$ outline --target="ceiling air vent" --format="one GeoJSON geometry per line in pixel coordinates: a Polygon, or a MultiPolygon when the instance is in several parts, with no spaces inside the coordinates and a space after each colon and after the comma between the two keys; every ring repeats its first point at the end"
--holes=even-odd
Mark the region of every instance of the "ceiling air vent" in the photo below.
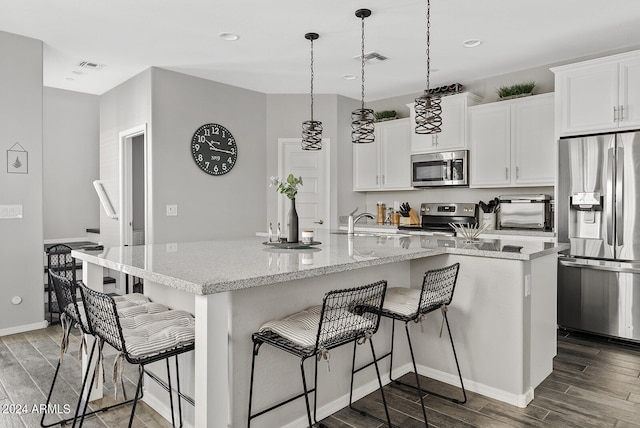
{"type": "Polygon", "coordinates": [[[96,70],[103,68],[104,66],[103,64],[99,64],[87,61],[83,61],[79,63],[78,66],[79,67],[87,69],[96,70]]]}
{"type": "MultiPolygon", "coordinates": [[[[388,59],[388,58],[376,52],[371,52],[364,55],[364,59],[367,64],[375,64],[379,63],[388,59]]],[[[361,62],[362,58],[360,55],[359,55],[353,58],[357,60],[361,62]]]]}

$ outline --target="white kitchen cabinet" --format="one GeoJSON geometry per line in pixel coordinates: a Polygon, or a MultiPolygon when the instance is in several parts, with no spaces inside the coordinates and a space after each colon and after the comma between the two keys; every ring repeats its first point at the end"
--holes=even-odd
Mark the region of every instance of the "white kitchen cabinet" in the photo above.
{"type": "Polygon", "coordinates": [[[353,182],[355,191],[402,190],[412,190],[411,182],[410,157],[410,133],[409,118],[375,123],[375,142],[366,144],[353,144],[353,182]]]}
{"type": "Polygon", "coordinates": [[[566,136],[597,132],[615,131],[638,128],[640,124],[640,51],[628,53],[572,64],[551,69],[555,74],[557,136],[566,136]]]}
{"type": "Polygon", "coordinates": [[[554,93],[474,106],[469,109],[470,187],[513,187],[554,185],[555,179],[556,151],[554,133],[554,93]]]}
{"type": "Polygon", "coordinates": [[[471,93],[466,92],[464,93],[456,94],[443,97],[441,101],[442,111],[442,120],[441,132],[436,134],[415,134],[415,116],[414,103],[406,104],[410,109],[411,131],[411,153],[424,153],[444,151],[466,149],[467,107],[475,105],[479,103],[481,98],[471,93]]]}

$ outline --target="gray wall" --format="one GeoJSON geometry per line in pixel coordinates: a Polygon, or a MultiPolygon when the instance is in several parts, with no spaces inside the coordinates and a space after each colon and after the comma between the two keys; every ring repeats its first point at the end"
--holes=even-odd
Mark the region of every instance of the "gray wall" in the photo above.
{"type": "Polygon", "coordinates": [[[42,42],[0,31],[0,120],[0,151],[2,158],[0,169],[0,204],[19,204],[23,206],[23,219],[0,219],[0,305],[0,335],[11,333],[13,328],[31,329],[44,321],[43,274],[43,191],[42,158],[43,154],[42,135],[43,130],[42,113],[43,106],[42,91],[42,42]],[[28,174],[7,174],[6,151],[18,141],[28,153],[28,174]],[[22,302],[19,306],[11,303],[12,296],[22,296],[22,302]]]}
{"type": "Polygon", "coordinates": [[[99,227],[99,201],[91,182],[99,178],[99,96],[45,87],[43,93],[43,152],[44,240],[60,240],[86,237],[86,229],[99,227]]]}
{"type": "Polygon", "coordinates": [[[266,221],[264,184],[267,176],[265,166],[266,146],[265,142],[266,126],[265,118],[266,98],[264,94],[235,87],[158,68],[152,68],[152,86],[153,136],[152,143],[153,223],[154,243],[219,239],[243,236],[254,236],[257,229],[263,230],[266,221]],[[238,161],[231,171],[221,176],[212,176],[200,170],[193,160],[191,152],[191,139],[197,128],[208,123],[217,123],[228,129],[236,138],[238,149],[238,161]],[[178,217],[166,217],[166,204],[178,204],[178,217]]]}
{"type": "MultiPolygon", "coordinates": [[[[120,215],[119,162],[119,133],[140,125],[147,124],[148,128],[148,137],[152,141],[151,122],[151,70],[148,69],[117,87],[100,96],[100,180],[104,181],[104,186],[116,213],[120,215]]],[[[118,246],[120,242],[120,233],[118,220],[107,217],[104,210],[100,207],[100,218],[101,240],[105,246],[118,246]]]]}
{"type": "MultiPolygon", "coordinates": [[[[364,208],[365,196],[352,191],[352,153],[350,113],[359,106],[359,101],[336,95],[315,95],[314,96],[314,119],[323,122],[323,138],[330,139],[331,201],[331,222],[333,228],[337,228],[339,216],[344,214],[360,203],[364,208]]],[[[278,175],[278,138],[301,138],[302,122],[309,120],[310,114],[309,95],[297,95],[277,94],[267,96],[266,114],[267,118],[267,155],[267,173],[262,184],[267,196],[267,220],[260,230],[266,230],[268,223],[277,221],[277,206],[279,194],[268,186],[267,177],[278,175]]]]}

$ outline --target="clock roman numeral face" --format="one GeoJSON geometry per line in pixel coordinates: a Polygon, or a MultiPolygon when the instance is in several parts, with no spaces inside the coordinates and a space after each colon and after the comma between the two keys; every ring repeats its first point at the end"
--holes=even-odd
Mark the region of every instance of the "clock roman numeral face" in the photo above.
{"type": "Polygon", "coordinates": [[[217,176],[226,174],[234,167],[237,161],[237,145],[234,137],[226,128],[220,125],[211,123],[204,125],[197,129],[193,136],[191,143],[191,149],[193,158],[197,165],[206,173],[217,176]]]}

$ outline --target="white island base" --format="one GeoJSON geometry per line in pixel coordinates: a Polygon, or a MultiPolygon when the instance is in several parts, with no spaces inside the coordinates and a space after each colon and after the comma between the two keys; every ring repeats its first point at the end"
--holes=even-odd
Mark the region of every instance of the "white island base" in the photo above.
{"type": "MultiPolygon", "coordinates": [[[[409,254],[405,260],[383,262],[342,268],[337,272],[227,291],[199,294],[155,281],[157,272],[145,278],[145,293],[153,300],[194,313],[196,317],[196,349],[181,361],[181,381],[185,392],[196,399],[196,407],[184,406],[187,426],[216,428],[246,426],[252,344],[250,335],[266,321],[279,318],[321,302],[324,293],[333,289],[358,286],[385,279],[389,287],[408,286],[420,288],[424,271],[459,262],[461,266],[455,293],[448,314],[466,389],[520,407],[525,407],[533,398],[533,390],[551,371],[556,349],[556,248],[531,257],[514,258],[506,254],[493,257],[430,250],[409,254]]],[[[260,410],[279,400],[297,394],[301,389],[298,359],[268,346],[262,346],[257,359],[254,389],[254,410],[260,410]]],[[[423,321],[423,333],[419,324],[410,325],[419,374],[457,386],[458,379],[454,360],[446,332],[439,338],[442,316],[436,310],[423,321]]],[[[330,373],[324,361],[319,364],[318,420],[348,405],[352,346],[331,350],[330,373]]],[[[303,427],[307,425],[304,401],[300,399],[251,421],[253,427],[303,427]]],[[[408,348],[401,328],[396,338],[394,378],[411,371],[408,348]]],[[[166,417],[169,413],[166,392],[147,381],[144,400],[166,417]]],[[[372,367],[356,375],[354,398],[358,399],[379,388],[372,367]]],[[[379,332],[372,338],[379,356],[389,349],[391,321],[383,318],[379,332]]],[[[101,260],[100,265],[145,277],[134,262],[114,264],[101,260]]],[[[362,363],[370,361],[369,347],[358,347],[358,360],[362,363]]],[[[389,362],[386,358],[382,363],[383,382],[388,383],[389,362]]],[[[308,379],[313,379],[313,361],[307,362],[308,379]]],[[[320,256],[316,256],[316,264],[325,264],[320,256]]],[[[287,272],[292,272],[291,266],[280,266],[287,272]]],[[[85,264],[98,259],[85,258],[85,264]]],[[[163,375],[164,366],[155,371],[163,375]]]]}

